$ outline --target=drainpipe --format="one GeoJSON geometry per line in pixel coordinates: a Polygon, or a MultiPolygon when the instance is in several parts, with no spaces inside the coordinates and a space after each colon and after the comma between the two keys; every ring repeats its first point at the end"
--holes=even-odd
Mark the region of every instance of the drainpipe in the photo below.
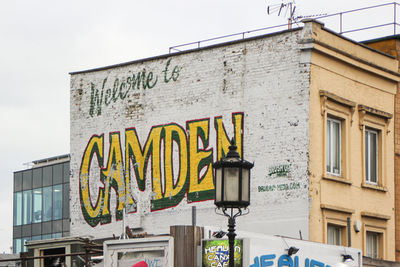
{"type": "Polygon", "coordinates": [[[351,247],[351,221],[349,216],[347,219],[347,230],[348,240],[347,244],[348,242],[348,247],[351,247]]]}

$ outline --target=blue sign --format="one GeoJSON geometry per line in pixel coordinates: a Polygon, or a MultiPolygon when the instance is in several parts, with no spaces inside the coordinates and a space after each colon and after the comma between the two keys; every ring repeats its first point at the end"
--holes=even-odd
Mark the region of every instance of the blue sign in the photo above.
{"type": "Polygon", "coordinates": [[[276,261],[276,254],[268,254],[266,255],[258,256],[254,258],[254,263],[251,264],[250,267],[263,267],[272,266],[277,264],[278,267],[331,267],[331,266],[320,261],[313,259],[306,258],[304,261],[304,264],[300,265],[298,256],[294,256],[294,258],[291,257],[285,254],[281,255],[276,261]]]}

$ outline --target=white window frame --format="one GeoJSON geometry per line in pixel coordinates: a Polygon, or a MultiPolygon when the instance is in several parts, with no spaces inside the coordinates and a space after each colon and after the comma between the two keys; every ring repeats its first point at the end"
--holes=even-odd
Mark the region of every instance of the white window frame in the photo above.
{"type": "Polygon", "coordinates": [[[328,224],[327,227],[327,244],[334,245],[342,246],[342,232],[344,227],[337,225],[332,224],[328,224]],[[330,236],[332,230],[333,232],[333,240],[330,239],[330,236]]]}
{"type": "Polygon", "coordinates": [[[372,258],[378,259],[380,256],[380,239],[382,234],[380,233],[369,231],[367,231],[366,234],[366,256],[372,258]]]}
{"type": "Polygon", "coordinates": [[[378,185],[379,177],[378,178],[379,170],[378,158],[379,144],[379,131],[374,129],[369,128],[365,128],[365,138],[364,143],[365,147],[365,151],[364,155],[365,159],[365,175],[366,183],[372,184],[374,185],[378,185]],[[375,170],[375,181],[372,180],[371,171],[371,157],[374,156],[376,169],[375,170]],[[371,155],[371,139],[374,134],[375,136],[375,155],[371,155]]]}
{"type": "Polygon", "coordinates": [[[342,121],[328,117],[327,116],[327,121],[326,142],[326,149],[327,153],[326,158],[326,169],[327,173],[334,176],[339,176],[340,178],[342,171],[342,141],[342,121]],[[330,121],[331,124],[334,123],[339,125],[339,152],[338,150],[339,158],[339,166],[338,173],[333,172],[333,163],[335,152],[334,154],[334,149],[332,149],[331,142],[334,131],[333,132],[333,127],[328,127],[330,121]],[[330,133],[331,141],[328,137],[328,131],[330,131],[330,133]],[[329,166],[332,168],[328,169],[328,167],[329,166]],[[328,162],[328,161],[330,157],[330,162],[328,162]]]}

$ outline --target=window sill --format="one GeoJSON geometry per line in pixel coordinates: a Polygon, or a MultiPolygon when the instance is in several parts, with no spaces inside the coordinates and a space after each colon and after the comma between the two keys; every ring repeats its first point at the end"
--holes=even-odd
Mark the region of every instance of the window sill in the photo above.
{"type": "Polygon", "coordinates": [[[386,187],[381,186],[367,183],[363,182],[361,186],[364,188],[366,188],[379,191],[383,192],[387,192],[388,191],[386,187]]]}
{"type": "Polygon", "coordinates": [[[330,174],[326,174],[321,178],[323,179],[337,182],[349,185],[353,184],[352,183],[352,182],[345,178],[337,176],[329,175],[330,174]]]}

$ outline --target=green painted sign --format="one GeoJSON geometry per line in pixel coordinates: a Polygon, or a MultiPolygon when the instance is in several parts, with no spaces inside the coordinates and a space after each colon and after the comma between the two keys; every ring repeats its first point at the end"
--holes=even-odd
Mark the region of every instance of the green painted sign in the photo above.
{"type": "MultiPolygon", "coordinates": [[[[90,82],[90,108],[89,113],[91,117],[101,115],[103,106],[107,106],[118,101],[122,101],[129,96],[129,93],[135,94],[141,90],[151,89],[155,87],[159,80],[158,75],[151,71],[149,71],[144,68],[142,70],[124,77],[116,78],[110,81],[107,76],[104,78],[100,86],[90,82]]],[[[163,82],[168,84],[171,80],[177,82],[182,67],[176,65],[170,68],[171,60],[170,58],[166,63],[162,71],[163,82]]]]}
{"type": "MultiPolygon", "coordinates": [[[[222,240],[204,240],[202,243],[202,267],[225,267],[229,266],[229,243],[227,239],[222,240]]],[[[234,257],[235,261],[235,267],[243,267],[243,240],[237,238],[235,241],[234,257]]]]}

